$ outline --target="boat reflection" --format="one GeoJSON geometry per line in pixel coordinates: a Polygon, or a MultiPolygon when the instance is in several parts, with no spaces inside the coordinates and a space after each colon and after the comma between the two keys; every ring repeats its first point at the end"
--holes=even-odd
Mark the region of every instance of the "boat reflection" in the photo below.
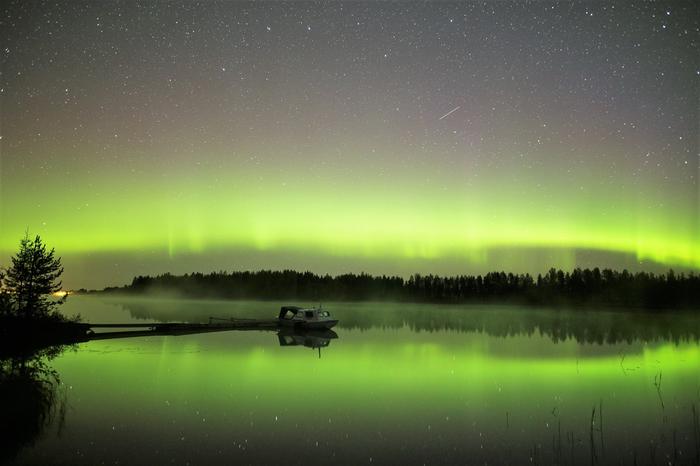
{"type": "Polygon", "coordinates": [[[303,330],[291,328],[286,328],[279,331],[277,334],[280,346],[302,346],[318,350],[319,359],[321,356],[321,349],[329,346],[332,339],[338,339],[338,334],[331,330],[303,330]]]}

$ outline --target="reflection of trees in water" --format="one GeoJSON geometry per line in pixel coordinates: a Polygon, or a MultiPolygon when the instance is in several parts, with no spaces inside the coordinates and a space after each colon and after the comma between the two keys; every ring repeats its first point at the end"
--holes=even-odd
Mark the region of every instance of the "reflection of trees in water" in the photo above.
{"type": "MultiPolygon", "coordinates": [[[[656,313],[627,311],[615,312],[576,310],[534,309],[523,307],[491,306],[467,308],[444,306],[388,304],[384,303],[353,305],[339,303],[331,310],[340,320],[337,328],[368,330],[374,328],[398,329],[406,326],[415,331],[435,332],[440,331],[476,332],[498,337],[527,336],[541,334],[556,342],[574,340],[579,343],[604,344],[662,341],[671,341],[675,343],[700,340],[700,319],[690,313],[656,313]]],[[[164,321],[181,320],[196,322],[206,318],[207,314],[200,303],[184,300],[178,303],[146,300],[140,301],[126,300],[120,303],[134,318],[164,321]]],[[[209,312],[221,313],[221,304],[217,303],[209,312]]]]}
{"type": "Polygon", "coordinates": [[[432,332],[441,331],[476,332],[498,337],[529,336],[540,334],[550,338],[555,343],[567,340],[574,340],[579,343],[598,344],[631,343],[637,341],[672,341],[676,343],[683,341],[698,341],[700,333],[700,320],[690,315],[663,316],[646,314],[567,311],[548,310],[544,311],[514,310],[492,309],[494,310],[438,312],[408,311],[404,313],[378,314],[365,319],[361,312],[344,317],[338,325],[344,328],[369,329],[375,327],[398,328],[407,325],[411,330],[432,332]]]}
{"type": "Polygon", "coordinates": [[[53,346],[28,355],[0,355],[0,419],[0,438],[4,446],[0,450],[0,462],[8,461],[16,457],[23,447],[32,445],[52,423],[57,422],[61,427],[65,416],[66,401],[65,393],[61,391],[58,373],[48,365],[48,361],[63,352],[63,346],[53,346]]]}

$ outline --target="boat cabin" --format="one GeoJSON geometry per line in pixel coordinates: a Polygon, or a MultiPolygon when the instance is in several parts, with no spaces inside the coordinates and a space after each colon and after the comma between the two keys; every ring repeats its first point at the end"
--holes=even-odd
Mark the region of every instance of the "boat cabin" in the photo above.
{"type": "Polygon", "coordinates": [[[279,320],[281,325],[288,325],[296,327],[313,328],[330,328],[339,322],[332,318],[330,312],[319,308],[303,308],[295,306],[282,306],[279,313],[279,320]]]}

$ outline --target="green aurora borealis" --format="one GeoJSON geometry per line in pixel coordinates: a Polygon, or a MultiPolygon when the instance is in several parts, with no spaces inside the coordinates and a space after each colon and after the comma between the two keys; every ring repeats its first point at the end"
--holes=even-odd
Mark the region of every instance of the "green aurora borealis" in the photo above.
{"type": "Polygon", "coordinates": [[[99,287],[126,282],[136,274],[221,269],[292,268],[334,273],[363,270],[381,274],[485,272],[494,268],[536,273],[551,267],[604,266],[655,270],[700,268],[700,229],[698,177],[698,17],[687,3],[630,5],[576,4],[564,11],[536,4],[498,8],[462,4],[276,3],[213,2],[205,9],[173,2],[168,9],[132,4],[89,5],[77,2],[54,5],[10,3],[3,8],[0,191],[0,258],[4,265],[26,230],[40,235],[65,259],[67,287],[99,287]]]}
{"type": "MultiPolygon", "coordinates": [[[[66,218],[65,205],[75,205],[87,195],[78,188],[56,197],[50,195],[61,188],[62,181],[25,203],[20,201],[4,207],[4,212],[16,225],[11,234],[3,235],[3,247],[13,249],[24,225],[33,225],[32,218],[41,217],[41,231],[65,253],[94,251],[167,250],[170,257],[231,245],[262,250],[284,248],[344,255],[434,258],[454,254],[479,261],[481,251],[493,246],[556,246],[566,248],[588,248],[633,253],[639,258],[665,263],[697,266],[700,262],[691,206],[657,212],[634,200],[619,200],[617,206],[606,206],[606,195],[562,197],[559,203],[548,202],[546,212],[541,212],[542,199],[536,195],[522,196],[523,186],[502,192],[488,203],[480,203],[478,192],[455,188],[453,195],[445,199],[441,192],[382,186],[379,182],[353,186],[349,183],[332,186],[302,183],[299,187],[286,187],[275,181],[269,186],[240,179],[232,186],[210,186],[212,174],[199,177],[182,176],[173,183],[184,190],[172,189],[170,181],[162,184],[119,176],[103,198],[95,196],[74,216],[66,218]]],[[[99,183],[104,187],[109,186],[109,179],[99,183]]],[[[12,182],[5,185],[12,191],[12,182]]]]}

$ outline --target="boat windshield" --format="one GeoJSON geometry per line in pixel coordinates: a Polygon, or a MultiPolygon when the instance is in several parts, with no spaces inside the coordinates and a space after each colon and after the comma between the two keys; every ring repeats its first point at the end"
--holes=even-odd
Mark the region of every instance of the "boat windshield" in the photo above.
{"type": "Polygon", "coordinates": [[[284,312],[280,314],[280,318],[282,319],[289,320],[293,319],[296,314],[296,313],[293,312],[289,310],[285,310],[284,312]]]}

